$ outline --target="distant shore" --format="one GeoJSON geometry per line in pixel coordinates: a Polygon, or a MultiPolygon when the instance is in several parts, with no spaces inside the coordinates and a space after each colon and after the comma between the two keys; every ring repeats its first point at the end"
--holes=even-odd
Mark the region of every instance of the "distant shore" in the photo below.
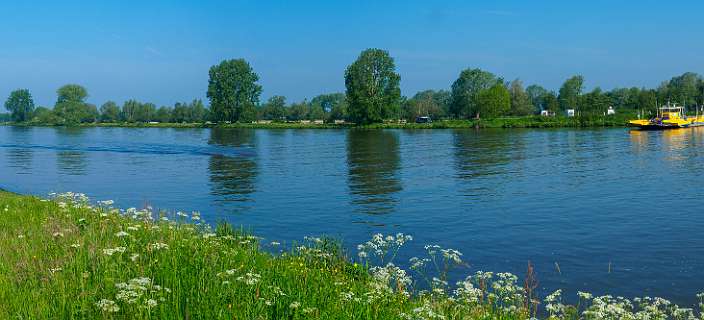
{"type": "Polygon", "coordinates": [[[266,122],[244,123],[129,123],[84,123],[73,125],[50,125],[38,123],[2,123],[2,125],[19,126],[56,126],[79,127],[114,127],[137,128],[243,128],[268,129],[343,129],[352,128],[375,129],[450,129],[473,128],[562,128],[595,127],[625,127],[629,118],[624,116],[569,117],[552,117],[531,116],[527,117],[507,117],[488,119],[450,120],[438,120],[431,123],[419,123],[392,121],[381,123],[359,126],[349,123],[340,124],[328,123],[298,122],[266,122]]]}

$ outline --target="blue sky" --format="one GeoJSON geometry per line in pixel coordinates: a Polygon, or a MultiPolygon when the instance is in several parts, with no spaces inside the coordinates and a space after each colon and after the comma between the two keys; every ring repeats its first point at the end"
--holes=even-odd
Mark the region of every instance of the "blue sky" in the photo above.
{"type": "Polygon", "coordinates": [[[162,105],[205,97],[208,68],[224,59],[245,57],[255,69],[264,88],[262,100],[276,94],[287,96],[290,102],[328,92],[344,91],[343,71],[364,48],[375,47],[387,49],[396,60],[404,96],[420,90],[448,88],[462,69],[469,67],[483,68],[507,79],[521,78],[526,84],[537,83],[556,90],[565,78],[578,73],[585,75],[587,87],[656,86],[664,80],[687,71],[704,73],[704,2],[700,1],[473,1],[277,1],[124,1],[5,1],[0,7],[0,94],[2,100],[15,88],[30,88],[38,105],[53,106],[56,88],[68,82],[85,85],[90,94],[89,101],[98,105],[109,99],[119,102],[132,98],[162,105]]]}

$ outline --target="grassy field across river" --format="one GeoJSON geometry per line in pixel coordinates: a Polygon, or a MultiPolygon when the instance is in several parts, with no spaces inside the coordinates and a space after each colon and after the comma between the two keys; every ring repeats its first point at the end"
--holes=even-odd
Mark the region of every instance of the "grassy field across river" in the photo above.
{"type": "Polygon", "coordinates": [[[690,319],[700,312],[681,308],[660,298],[628,299],[579,293],[579,304],[572,306],[563,305],[560,290],[542,299],[535,296],[535,283],[529,268],[525,282],[508,273],[476,272],[455,284],[448,284],[447,270],[465,265],[460,251],[433,246],[426,246],[428,256],[411,259],[409,273],[394,265],[394,258],[405,242],[413,240],[409,235],[374,235],[371,240],[358,246],[358,259],[350,259],[337,241],[324,238],[307,238],[289,246],[255,236],[223,224],[211,229],[199,213],[158,213],[145,209],[114,210],[110,201],[91,203],[82,194],[55,195],[52,201],[0,191],[0,319],[526,319],[536,315],[553,319],[690,319]]]}

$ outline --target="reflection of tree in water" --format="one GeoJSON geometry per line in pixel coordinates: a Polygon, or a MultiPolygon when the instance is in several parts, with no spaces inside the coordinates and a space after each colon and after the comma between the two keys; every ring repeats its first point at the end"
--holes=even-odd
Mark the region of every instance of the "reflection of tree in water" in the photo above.
{"type": "Polygon", "coordinates": [[[86,160],[86,156],[85,152],[79,151],[60,151],[56,153],[57,159],[57,163],[58,171],[63,174],[68,175],[84,175],[86,171],[88,161],[86,160]]]}
{"type": "Polygon", "coordinates": [[[481,182],[482,178],[509,173],[508,165],[516,158],[524,158],[523,151],[522,138],[516,135],[498,131],[486,130],[458,130],[453,133],[454,154],[458,177],[468,186],[463,192],[470,196],[484,196],[488,194],[496,194],[497,184],[506,179],[493,179],[491,183],[481,182]]]}
{"type": "Polygon", "coordinates": [[[358,205],[363,213],[378,214],[388,213],[392,211],[397,200],[392,196],[403,189],[396,172],[400,169],[399,140],[396,133],[386,131],[350,130],[347,136],[347,155],[349,174],[349,187],[353,196],[353,204],[358,205]]]}
{"type": "MultiPolygon", "coordinates": [[[[8,161],[10,167],[21,170],[20,174],[25,173],[32,168],[32,164],[34,156],[34,150],[27,148],[9,148],[6,153],[8,161]]],[[[9,141],[10,141],[19,146],[26,145],[31,139],[33,128],[9,126],[5,128],[9,131],[9,141]]]]}
{"type": "MultiPolygon", "coordinates": [[[[59,172],[66,175],[85,175],[88,162],[86,153],[84,151],[76,150],[63,150],[57,152],[56,155],[57,167],[59,172]]],[[[63,146],[72,148],[79,147],[80,142],[82,141],[86,131],[86,128],[72,127],[55,127],[56,135],[59,139],[60,143],[59,147],[63,147],[63,146]]]]}
{"type": "MultiPolygon", "coordinates": [[[[255,191],[255,181],[258,171],[255,155],[250,155],[245,152],[240,154],[236,153],[229,154],[215,154],[210,157],[209,167],[212,190],[212,194],[218,196],[220,202],[245,202],[251,200],[249,195],[255,191]]],[[[208,143],[215,146],[228,148],[233,147],[238,149],[254,147],[255,131],[250,129],[229,129],[215,128],[210,130],[210,138],[208,143]]]]}
{"type": "Polygon", "coordinates": [[[490,175],[501,174],[506,172],[505,164],[510,163],[513,145],[511,141],[513,135],[501,132],[466,130],[458,130],[453,133],[453,137],[455,161],[460,178],[467,179],[490,175]]]}

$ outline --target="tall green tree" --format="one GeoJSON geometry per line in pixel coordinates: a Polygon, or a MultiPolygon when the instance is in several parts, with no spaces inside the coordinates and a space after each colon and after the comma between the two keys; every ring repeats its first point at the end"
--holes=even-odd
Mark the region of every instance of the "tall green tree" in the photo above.
{"type": "Polygon", "coordinates": [[[515,79],[510,83],[509,88],[511,99],[511,109],[510,114],[517,116],[523,116],[530,115],[536,113],[535,109],[536,110],[531,102],[529,95],[526,92],[523,87],[522,81],[519,79],[515,79]]]}
{"type": "Polygon", "coordinates": [[[395,62],[388,52],[380,49],[367,49],[361,53],[357,60],[346,69],[345,76],[346,91],[348,106],[348,112],[350,120],[358,124],[366,124],[378,122],[397,116],[401,102],[400,81],[400,76],[395,70],[395,62]]]}
{"type": "Polygon", "coordinates": [[[6,101],[4,105],[7,110],[11,112],[11,119],[16,122],[24,122],[30,120],[35,107],[33,99],[28,89],[19,89],[12,92],[6,101]]]}
{"type": "Polygon", "coordinates": [[[308,119],[309,109],[310,111],[308,102],[305,100],[298,103],[294,103],[289,107],[288,112],[288,119],[294,121],[303,120],[308,119]]]}
{"type": "Polygon", "coordinates": [[[286,99],[284,96],[276,95],[269,98],[266,103],[263,104],[260,110],[260,118],[270,120],[282,120],[286,115],[286,99]]]}
{"type": "Polygon", "coordinates": [[[577,108],[583,90],[584,84],[584,78],[580,75],[575,75],[565,81],[559,90],[559,94],[558,99],[560,104],[560,108],[564,111],[564,110],[577,108]]]}
{"type": "Polygon", "coordinates": [[[172,109],[166,106],[162,106],[157,109],[156,114],[155,120],[162,123],[167,123],[172,122],[172,109]]]}
{"type": "Polygon", "coordinates": [[[96,121],[99,115],[96,107],[88,104],[84,101],[88,96],[87,90],[82,86],[75,84],[69,84],[64,86],[63,86],[57,90],[57,101],[54,107],[54,112],[58,117],[62,119],[65,124],[76,124],[84,122],[92,122],[96,121]]]}
{"type": "Polygon", "coordinates": [[[490,118],[493,117],[497,117],[505,115],[510,111],[511,105],[511,96],[509,90],[500,82],[487,89],[480,91],[477,97],[477,102],[478,108],[476,112],[476,117],[482,116],[490,118]]]}
{"type": "Polygon", "coordinates": [[[664,82],[660,89],[660,97],[663,102],[671,101],[673,103],[684,104],[684,106],[689,107],[696,105],[701,95],[700,84],[703,81],[701,76],[692,72],[687,72],[679,76],[674,77],[668,81],[664,82]]]}
{"type": "Polygon", "coordinates": [[[473,117],[479,115],[480,107],[478,101],[479,92],[490,88],[503,81],[492,73],[484,71],[480,69],[465,69],[460,74],[457,80],[452,84],[451,91],[451,98],[450,111],[455,117],[462,118],[473,117]]]}
{"type": "Polygon", "coordinates": [[[610,105],[611,99],[598,87],[590,92],[584,95],[580,98],[579,109],[581,115],[590,116],[594,116],[605,115],[607,109],[610,105]]]}
{"type": "Polygon", "coordinates": [[[262,88],[257,82],[259,78],[248,63],[244,59],[224,60],[218,65],[212,66],[209,71],[209,81],[207,93],[210,103],[213,118],[217,121],[244,122],[248,122],[256,119],[256,106],[258,103],[262,88]]]}
{"type": "Polygon", "coordinates": [[[121,115],[121,120],[127,122],[136,122],[140,107],[141,107],[141,103],[133,99],[131,99],[124,102],[123,105],[121,115]]]}
{"type": "Polygon", "coordinates": [[[541,99],[543,104],[543,110],[547,110],[556,114],[560,111],[560,108],[559,101],[556,94],[553,92],[546,92],[541,99]]]}
{"type": "Polygon", "coordinates": [[[119,107],[114,101],[108,101],[102,105],[101,104],[100,111],[100,119],[102,122],[113,123],[120,121],[120,113],[121,111],[119,107]]]}
{"type": "Polygon", "coordinates": [[[206,108],[201,99],[195,99],[189,104],[191,117],[190,122],[201,123],[207,121],[210,117],[210,112],[208,108],[206,108]]]}
{"type": "Polygon", "coordinates": [[[526,88],[526,92],[528,95],[532,105],[534,106],[534,110],[538,110],[536,111],[547,109],[547,106],[544,99],[549,92],[548,90],[541,86],[533,84],[526,88]]]}

